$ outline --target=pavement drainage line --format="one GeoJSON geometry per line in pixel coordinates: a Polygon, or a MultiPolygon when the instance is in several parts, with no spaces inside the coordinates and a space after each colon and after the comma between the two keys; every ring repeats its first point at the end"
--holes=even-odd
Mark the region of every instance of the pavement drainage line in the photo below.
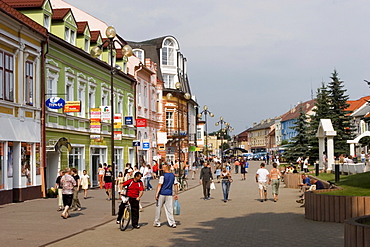
{"type": "MultiPolygon", "coordinates": [[[[109,220],[108,220],[96,225],[89,228],[84,229],[76,233],[71,234],[64,237],[50,242],[39,246],[40,247],[45,247],[47,246],[61,241],[75,236],[83,233],[88,231],[95,230],[95,228],[102,226],[111,222],[113,220],[111,219],[109,220]]],[[[193,187],[190,188],[185,191],[182,191],[178,194],[181,194],[192,189],[197,187],[201,185],[199,184],[198,184],[193,187]]],[[[143,208],[147,208],[148,207],[156,204],[156,202],[153,202],[143,207],[143,208]]]]}

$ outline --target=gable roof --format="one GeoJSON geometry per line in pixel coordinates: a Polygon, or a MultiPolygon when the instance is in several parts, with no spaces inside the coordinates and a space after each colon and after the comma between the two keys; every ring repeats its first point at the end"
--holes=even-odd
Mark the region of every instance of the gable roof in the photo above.
{"type": "Polygon", "coordinates": [[[71,9],[67,8],[63,8],[65,9],[54,9],[53,13],[52,20],[63,20],[70,11],[71,13],[71,9]]]}
{"type": "Polygon", "coordinates": [[[47,29],[37,23],[28,17],[24,15],[6,3],[2,0],[0,0],[0,11],[6,14],[17,21],[22,23],[34,31],[46,37],[47,35],[47,29]]]}
{"type": "Polygon", "coordinates": [[[98,30],[94,30],[96,31],[91,31],[91,37],[90,41],[93,42],[97,42],[98,39],[101,34],[102,33],[98,30]]]}
{"type": "Polygon", "coordinates": [[[46,0],[3,0],[1,1],[5,2],[12,7],[17,9],[32,8],[42,8],[45,1],[46,0]]]}
{"type": "Polygon", "coordinates": [[[77,22],[77,33],[79,34],[83,34],[85,30],[86,26],[88,26],[88,22],[86,21],[80,21],[82,22],[77,22]]]}
{"type": "Polygon", "coordinates": [[[314,99],[299,104],[295,107],[284,114],[281,119],[282,123],[284,121],[292,120],[290,119],[295,119],[299,117],[299,112],[301,106],[303,111],[303,112],[307,114],[308,112],[312,110],[312,108],[315,106],[316,100],[314,99]]]}
{"type": "Polygon", "coordinates": [[[347,102],[350,106],[344,110],[353,112],[358,109],[370,100],[370,96],[365,96],[357,100],[348,100],[347,102]]]}

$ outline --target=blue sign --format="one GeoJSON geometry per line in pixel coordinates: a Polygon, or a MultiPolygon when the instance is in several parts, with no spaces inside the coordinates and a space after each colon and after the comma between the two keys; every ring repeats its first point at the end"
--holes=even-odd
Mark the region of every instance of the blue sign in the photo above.
{"type": "Polygon", "coordinates": [[[131,116],[125,116],[125,125],[133,125],[133,117],[131,116]]]}
{"type": "Polygon", "coordinates": [[[52,97],[48,99],[45,104],[46,104],[46,106],[52,109],[59,109],[64,107],[65,105],[65,100],[61,98],[57,97],[52,97]]]}
{"type": "Polygon", "coordinates": [[[140,146],[140,141],[138,140],[134,140],[133,142],[133,146],[140,146]]]}
{"type": "Polygon", "coordinates": [[[143,142],[143,149],[149,149],[150,147],[150,143],[148,142],[143,142]]]}

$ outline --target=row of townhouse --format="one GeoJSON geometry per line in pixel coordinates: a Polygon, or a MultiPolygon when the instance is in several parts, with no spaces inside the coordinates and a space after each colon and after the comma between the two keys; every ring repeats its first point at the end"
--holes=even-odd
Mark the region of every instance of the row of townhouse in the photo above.
{"type": "MultiPolygon", "coordinates": [[[[314,112],[316,100],[310,100],[299,104],[281,116],[271,119],[263,120],[259,123],[255,123],[253,127],[247,129],[234,137],[233,142],[233,146],[245,149],[249,152],[253,153],[266,152],[277,154],[285,148],[285,144],[289,143],[297,134],[296,130],[292,129],[296,122],[299,115],[299,111],[302,107],[303,112],[308,116],[312,116],[314,112]]],[[[370,106],[369,104],[370,96],[366,96],[356,100],[350,100],[346,102],[350,105],[346,110],[351,111],[352,120],[355,127],[355,136],[359,136],[365,132],[370,130],[370,106]]],[[[368,152],[359,146],[357,146],[356,154],[359,154],[362,150],[368,152]]]]}
{"type": "Polygon", "coordinates": [[[126,163],[139,164],[178,159],[191,162],[195,156],[195,152],[189,152],[189,146],[196,146],[196,115],[197,103],[191,93],[186,71],[186,58],[181,54],[178,41],[172,35],[144,42],[128,42],[118,35],[114,38],[124,45],[131,44],[135,55],[126,57],[120,45],[116,45],[110,50],[106,44],[108,39],[105,32],[108,27],[104,22],[61,0],[0,0],[0,83],[0,120],[2,124],[0,131],[0,204],[22,201],[46,196],[47,188],[53,187],[59,170],[68,167],[75,167],[81,172],[86,169],[94,186],[98,184],[97,172],[99,163],[115,164],[116,172],[123,171],[126,163]],[[90,55],[91,47],[101,46],[103,53],[96,59],[90,55]],[[113,101],[114,117],[114,138],[112,141],[110,110],[110,101],[113,101]],[[60,105],[64,100],[67,105],[58,109],[53,105],[60,105]]]}

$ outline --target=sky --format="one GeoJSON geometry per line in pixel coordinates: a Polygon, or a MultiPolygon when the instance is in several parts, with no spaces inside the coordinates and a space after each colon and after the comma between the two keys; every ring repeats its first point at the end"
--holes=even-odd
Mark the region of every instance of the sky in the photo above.
{"type": "Polygon", "coordinates": [[[316,95],[316,90],[324,83],[330,82],[330,76],[336,69],[351,100],[357,99],[370,94],[370,89],[364,81],[370,79],[370,2],[365,0],[259,0],[231,0],[227,1],[215,0],[155,0],[128,1],[124,0],[64,0],[69,3],[116,28],[119,35],[128,41],[143,41],[172,34],[180,42],[180,51],[187,59],[187,71],[192,92],[200,106],[206,105],[216,117],[208,119],[208,131],[220,130],[214,124],[222,117],[235,129],[231,134],[238,134],[262,120],[280,116],[299,103],[309,100],[316,95]]]}

